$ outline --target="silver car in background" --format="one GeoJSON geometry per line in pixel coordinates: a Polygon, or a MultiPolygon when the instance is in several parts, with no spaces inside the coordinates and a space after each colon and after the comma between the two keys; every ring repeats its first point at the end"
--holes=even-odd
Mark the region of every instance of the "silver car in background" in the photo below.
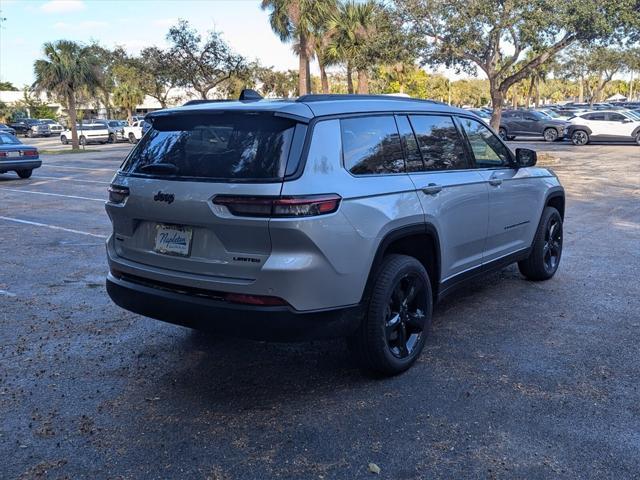
{"type": "Polygon", "coordinates": [[[293,100],[204,103],[151,113],[145,118],[153,126],[132,151],[111,182],[106,208],[114,229],[106,244],[109,266],[107,291],[115,303],[131,311],[172,323],[252,338],[287,340],[344,336],[363,367],[381,374],[396,374],[410,367],[419,355],[427,338],[434,303],[471,278],[517,261],[525,278],[542,281],[555,275],[561,256],[565,193],[553,171],[535,167],[536,152],[518,148],[514,154],[477,115],[435,102],[385,96],[309,95],[293,100]]]}

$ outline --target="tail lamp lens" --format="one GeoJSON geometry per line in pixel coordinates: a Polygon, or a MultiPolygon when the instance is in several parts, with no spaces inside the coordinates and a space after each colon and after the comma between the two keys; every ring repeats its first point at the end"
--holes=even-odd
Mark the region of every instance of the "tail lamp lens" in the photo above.
{"type": "Polygon", "coordinates": [[[248,217],[273,217],[282,218],[315,216],[333,213],[338,209],[341,199],[340,195],[332,194],[325,195],[298,196],[286,197],[260,197],[217,195],[213,200],[213,204],[225,206],[234,215],[248,217]]]}
{"type": "Polygon", "coordinates": [[[32,157],[34,157],[38,155],[38,154],[37,150],[24,150],[22,153],[23,156],[32,157]]]}
{"type": "Polygon", "coordinates": [[[108,188],[109,202],[117,204],[123,203],[128,196],[130,192],[128,187],[121,186],[112,184],[108,188]]]}

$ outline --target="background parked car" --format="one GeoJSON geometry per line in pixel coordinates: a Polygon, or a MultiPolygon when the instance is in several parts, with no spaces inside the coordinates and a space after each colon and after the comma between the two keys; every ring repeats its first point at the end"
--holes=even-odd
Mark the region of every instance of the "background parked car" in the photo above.
{"type": "Polygon", "coordinates": [[[12,135],[16,135],[16,130],[4,124],[1,124],[0,122],[0,133],[8,133],[12,135]]]}
{"type": "Polygon", "coordinates": [[[570,119],[565,130],[565,135],[570,138],[573,144],[579,146],[585,145],[592,141],[601,141],[634,142],[640,145],[640,115],[628,110],[611,110],[607,111],[595,111],[583,113],[570,119]]]}
{"type": "MultiPolygon", "coordinates": [[[[77,125],[77,132],[80,145],[85,145],[91,143],[107,143],[109,140],[109,131],[107,127],[104,123],[91,123],[87,124],[77,125]]],[[[71,141],[72,133],[70,129],[65,129],[60,136],[60,140],[62,144],[66,145],[71,141]]]]}
{"type": "Polygon", "coordinates": [[[30,177],[33,169],[40,167],[42,163],[39,157],[39,153],[36,147],[22,144],[16,136],[4,132],[0,132],[0,174],[10,171],[15,171],[19,177],[25,179],[30,177]]]}
{"type": "Polygon", "coordinates": [[[479,109],[471,108],[466,110],[473,113],[482,119],[489,120],[491,117],[491,112],[487,112],[487,111],[483,109],[479,109]]]}
{"type": "Polygon", "coordinates": [[[58,122],[52,119],[40,119],[41,122],[48,125],[51,135],[60,135],[60,134],[64,129],[64,127],[58,122]]]}
{"type": "Polygon", "coordinates": [[[48,137],[52,134],[48,125],[36,119],[24,118],[9,124],[9,126],[15,130],[17,136],[19,134],[30,138],[33,137],[48,137]]]}
{"type": "Polygon", "coordinates": [[[537,137],[542,136],[547,142],[552,142],[563,138],[563,132],[566,125],[566,121],[552,119],[545,115],[539,112],[531,110],[508,110],[503,112],[499,129],[500,138],[511,140],[518,136],[537,137]]]}
{"type": "Polygon", "coordinates": [[[142,120],[135,122],[130,126],[124,127],[124,136],[128,139],[130,143],[136,143],[142,138],[143,134],[143,129],[142,124],[145,122],[142,120]]]}
{"type": "Polygon", "coordinates": [[[108,141],[110,143],[115,143],[119,141],[126,141],[128,140],[124,133],[124,127],[128,125],[128,122],[123,120],[113,120],[115,119],[107,120],[99,119],[95,119],[90,122],[96,124],[100,124],[104,126],[109,132],[108,141]]]}

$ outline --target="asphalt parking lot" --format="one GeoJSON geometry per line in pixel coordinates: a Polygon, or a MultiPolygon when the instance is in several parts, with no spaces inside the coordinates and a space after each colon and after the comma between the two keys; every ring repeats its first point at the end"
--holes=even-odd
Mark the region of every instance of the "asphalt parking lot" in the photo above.
{"type": "Polygon", "coordinates": [[[127,144],[97,146],[95,153],[43,155],[44,165],[25,181],[12,173],[0,175],[0,325],[0,478],[67,478],[350,479],[375,477],[367,468],[371,461],[380,467],[379,479],[466,478],[613,478],[640,478],[640,204],[640,146],[590,145],[582,148],[534,141],[532,146],[558,159],[550,162],[567,190],[565,248],[559,272],[550,282],[525,282],[514,266],[472,284],[436,308],[432,335],[418,364],[404,375],[384,380],[368,378],[353,367],[342,341],[274,344],[215,337],[133,315],[112,305],[102,285],[107,270],[103,243],[110,229],[103,205],[109,180],[129,149],[127,144]]]}

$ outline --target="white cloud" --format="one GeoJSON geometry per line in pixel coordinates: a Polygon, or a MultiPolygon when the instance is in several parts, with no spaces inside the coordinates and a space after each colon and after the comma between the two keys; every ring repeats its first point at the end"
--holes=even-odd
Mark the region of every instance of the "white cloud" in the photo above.
{"type": "Polygon", "coordinates": [[[48,13],[61,13],[74,12],[84,10],[86,6],[83,0],[49,0],[40,7],[41,11],[48,13]]]}
{"type": "Polygon", "coordinates": [[[103,29],[109,26],[109,23],[102,21],[83,21],[79,22],[72,23],[62,22],[58,22],[53,25],[53,28],[57,30],[81,32],[94,30],[99,29],[103,29]]]}
{"type": "Polygon", "coordinates": [[[152,25],[156,27],[167,28],[177,24],[179,19],[175,18],[165,18],[163,19],[157,19],[152,21],[152,25]]]}

